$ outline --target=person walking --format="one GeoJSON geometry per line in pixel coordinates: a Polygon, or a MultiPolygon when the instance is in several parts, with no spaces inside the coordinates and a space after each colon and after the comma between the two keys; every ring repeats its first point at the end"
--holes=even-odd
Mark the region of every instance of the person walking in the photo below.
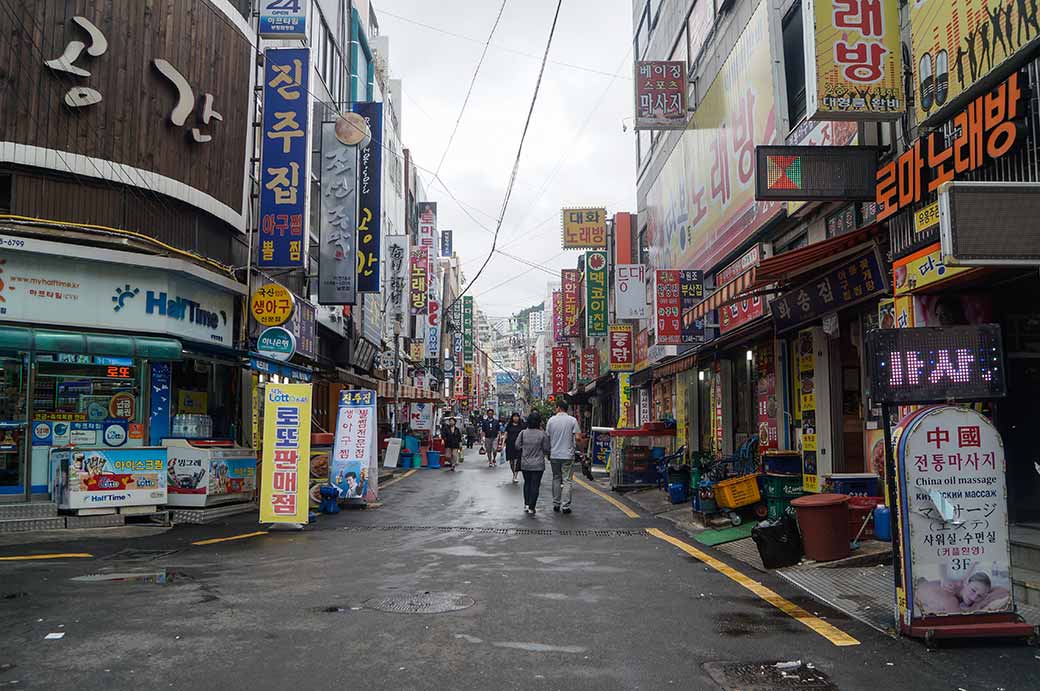
{"type": "Polygon", "coordinates": [[[536,506],[545,465],[545,458],[550,450],[549,436],[541,428],[541,416],[536,412],[532,412],[527,419],[527,427],[518,433],[514,445],[520,452],[519,466],[523,475],[524,511],[531,516],[536,513],[536,506]]]}
{"type": "Polygon", "coordinates": [[[467,448],[472,449],[477,438],[477,428],[474,422],[471,418],[467,417],[465,425],[466,441],[467,448]]]}
{"type": "Polygon", "coordinates": [[[546,429],[550,442],[549,459],[553,474],[553,511],[571,514],[572,483],[575,459],[575,440],[579,430],[577,420],[568,413],[568,405],[563,399],[559,399],[556,404],[557,413],[547,422],[546,429]]]}
{"type": "Polygon", "coordinates": [[[516,440],[518,436],[523,430],[524,426],[519,413],[514,412],[505,428],[505,454],[513,474],[512,482],[517,484],[520,471],[521,450],[516,444],[516,440]]]}
{"type": "Polygon", "coordinates": [[[493,468],[496,466],[497,450],[497,440],[500,430],[500,423],[494,415],[494,409],[488,408],[486,412],[486,416],[481,420],[480,425],[481,431],[483,435],[483,445],[487,459],[489,468],[493,468]]]}
{"type": "Polygon", "coordinates": [[[458,428],[456,419],[453,417],[448,420],[445,428],[442,432],[442,437],[445,443],[446,457],[446,467],[455,472],[457,463],[461,462],[462,450],[462,431],[458,428]]]}

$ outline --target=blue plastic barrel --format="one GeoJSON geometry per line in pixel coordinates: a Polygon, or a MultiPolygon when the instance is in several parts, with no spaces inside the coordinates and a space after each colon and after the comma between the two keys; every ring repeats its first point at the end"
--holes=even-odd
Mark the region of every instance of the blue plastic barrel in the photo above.
{"type": "Polygon", "coordinates": [[[887,506],[879,505],[874,510],[874,538],[881,541],[892,541],[892,536],[891,511],[887,506]]]}
{"type": "Polygon", "coordinates": [[[428,450],[426,453],[427,463],[427,467],[431,469],[436,469],[440,468],[440,463],[441,453],[433,450],[428,450]]]}

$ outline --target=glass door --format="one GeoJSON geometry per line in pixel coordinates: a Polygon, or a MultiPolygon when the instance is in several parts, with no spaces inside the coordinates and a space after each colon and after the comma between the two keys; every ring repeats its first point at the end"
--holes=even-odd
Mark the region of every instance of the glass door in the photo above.
{"type": "Polygon", "coordinates": [[[26,462],[29,445],[29,433],[27,416],[28,366],[26,357],[0,354],[0,502],[19,502],[28,500],[26,462]]]}

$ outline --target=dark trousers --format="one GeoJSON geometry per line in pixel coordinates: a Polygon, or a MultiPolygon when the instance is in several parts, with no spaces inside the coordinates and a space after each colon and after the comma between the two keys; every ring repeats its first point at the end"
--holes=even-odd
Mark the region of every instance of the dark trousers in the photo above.
{"type": "Polygon", "coordinates": [[[537,470],[533,471],[527,470],[522,470],[524,483],[523,488],[525,506],[534,509],[536,505],[538,498],[540,486],[544,470],[537,470]]]}

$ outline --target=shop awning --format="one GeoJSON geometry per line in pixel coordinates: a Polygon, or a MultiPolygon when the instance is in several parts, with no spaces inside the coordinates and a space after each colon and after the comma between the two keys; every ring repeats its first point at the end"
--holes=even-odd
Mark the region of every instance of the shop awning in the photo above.
{"type": "Polygon", "coordinates": [[[748,288],[753,289],[775,284],[785,284],[800,276],[829,265],[865,249],[873,243],[872,238],[880,232],[880,226],[872,225],[847,234],[832,238],[765,259],[754,270],[754,276],[748,288]]]}
{"type": "Polygon", "coordinates": [[[695,353],[681,356],[653,369],[653,374],[655,378],[662,378],[674,375],[697,367],[698,354],[695,353]]]}
{"type": "Polygon", "coordinates": [[[337,367],[335,376],[339,381],[352,386],[366,388],[364,389],[376,390],[378,395],[378,388],[380,382],[372,378],[363,375],[359,375],[339,367],[337,367]]]}
{"type": "Polygon", "coordinates": [[[291,381],[308,382],[312,381],[312,372],[307,369],[301,368],[258,355],[255,353],[250,353],[249,361],[250,369],[259,372],[267,374],[275,374],[291,381]]]}
{"type": "Polygon", "coordinates": [[[701,302],[694,306],[691,311],[684,316],[684,321],[688,318],[695,320],[703,318],[709,311],[717,309],[736,300],[755,283],[756,272],[761,267],[752,267],[733,280],[725,284],[701,302]]]}
{"type": "MultiPolygon", "coordinates": [[[[399,402],[419,402],[442,403],[444,399],[442,395],[435,391],[423,388],[402,384],[400,383],[397,398],[399,402]]],[[[392,400],[395,396],[395,384],[391,381],[379,382],[377,388],[377,395],[383,399],[392,400]]]]}
{"type": "Polygon", "coordinates": [[[182,345],[175,339],[66,331],[46,330],[18,327],[0,326],[0,350],[9,350],[41,353],[94,355],[168,361],[177,361],[182,359],[182,345]]]}

